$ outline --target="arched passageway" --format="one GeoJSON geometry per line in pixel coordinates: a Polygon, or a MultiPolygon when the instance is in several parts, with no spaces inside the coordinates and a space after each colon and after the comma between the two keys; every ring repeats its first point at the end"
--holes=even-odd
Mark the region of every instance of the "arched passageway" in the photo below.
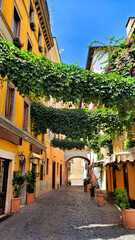
{"type": "Polygon", "coordinates": [[[89,165],[90,165],[90,161],[89,157],[88,152],[74,151],[68,151],[68,155],[66,152],[65,157],[66,157],[65,162],[65,185],[68,185],[68,178],[72,181],[72,185],[82,185],[83,183],[83,179],[86,178],[87,173],[86,166],[89,165]]]}

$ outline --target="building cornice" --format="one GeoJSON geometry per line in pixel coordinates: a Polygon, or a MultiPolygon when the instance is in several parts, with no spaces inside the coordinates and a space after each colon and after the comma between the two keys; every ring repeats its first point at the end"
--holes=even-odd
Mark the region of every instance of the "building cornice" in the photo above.
{"type": "Polygon", "coordinates": [[[50,50],[53,46],[54,45],[51,31],[49,18],[48,13],[47,3],[46,5],[44,1],[45,0],[34,0],[35,5],[38,15],[39,19],[42,29],[44,37],[48,50],[50,50]]]}
{"type": "Polygon", "coordinates": [[[7,130],[11,131],[11,132],[20,137],[24,140],[30,143],[35,145],[45,151],[46,151],[46,146],[38,141],[39,140],[34,139],[30,134],[24,131],[15,125],[7,119],[5,117],[1,116],[0,117],[0,126],[6,129],[7,130]]]}

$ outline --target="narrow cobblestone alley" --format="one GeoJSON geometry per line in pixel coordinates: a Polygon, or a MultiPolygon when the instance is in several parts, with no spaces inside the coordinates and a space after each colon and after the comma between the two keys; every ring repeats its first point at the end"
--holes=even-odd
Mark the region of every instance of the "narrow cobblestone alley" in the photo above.
{"type": "Polygon", "coordinates": [[[32,205],[27,205],[22,208],[20,212],[15,214],[11,217],[1,223],[0,224],[0,239],[3,240],[39,240],[46,239],[63,240],[67,239],[71,240],[106,239],[130,239],[135,239],[135,230],[127,230],[123,228],[121,224],[120,213],[116,207],[107,201],[104,207],[98,207],[96,204],[96,197],[91,199],[89,192],[85,193],[83,191],[83,187],[74,187],[64,187],[58,190],[55,190],[35,200],[35,203],[32,205]]]}

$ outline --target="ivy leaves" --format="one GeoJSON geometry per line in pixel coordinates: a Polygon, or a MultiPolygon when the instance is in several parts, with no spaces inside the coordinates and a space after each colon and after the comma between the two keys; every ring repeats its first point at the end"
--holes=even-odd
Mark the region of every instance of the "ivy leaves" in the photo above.
{"type": "Polygon", "coordinates": [[[52,146],[58,148],[62,149],[63,150],[70,150],[75,148],[80,150],[84,149],[85,146],[83,142],[81,141],[72,141],[67,139],[63,140],[61,140],[54,138],[51,142],[52,146]]]}
{"type": "Polygon", "coordinates": [[[122,134],[124,125],[125,123],[121,122],[119,118],[118,113],[115,111],[110,110],[106,109],[91,110],[81,109],[63,109],[49,108],[42,105],[41,103],[37,102],[33,102],[31,106],[31,116],[33,129],[37,134],[46,133],[46,130],[49,129],[54,133],[66,135],[66,137],[71,139],[74,140],[78,140],[83,139],[85,142],[87,138],[89,140],[94,137],[92,136],[97,136],[100,132],[101,130],[111,135],[112,137],[113,138],[121,134],[122,134]]]}
{"type": "MultiPolygon", "coordinates": [[[[129,110],[129,102],[131,102],[130,99],[135,100],[135,77],[131,77],[125,78],[115,73],[105,74],[101,75],[84,69],[76,65],[69,65],[62,63],[55,63],[51,61],[44,56],[37,56],[33,53],[29,53],[28,51],[22,51],[15,47],[12,43],[8,43],[6,40],[0,39],[0,73],[4,82],[5,76],[16,86],[20,94],[24,95],[28,95],[38,99],[43,96],[46,96],[48,100],[51,96],[58,101],[70,102],[71,101],[78,104],[79,100],[83,99],[86,104],[92,102],[98,105],[104,105],[105,107],[112,108],[120,110],[124,106],[128,106],[125,110],[129,110]]],[[[130,105],[130,109],[134,109],[132,105],[130,105]]]]}

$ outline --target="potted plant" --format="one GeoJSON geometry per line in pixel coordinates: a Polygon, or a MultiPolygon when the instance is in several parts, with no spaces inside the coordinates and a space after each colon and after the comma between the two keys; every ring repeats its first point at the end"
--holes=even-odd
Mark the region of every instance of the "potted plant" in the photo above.
{"type": "Polygon", "coordinates": [[[26,183],[27,199],[27,204],[33,204],[34,202],[34,191],[36,180],[37,174],[35,169],[33,166],[32,170],[27,172],[26,177],[26,183]]]}
{"type": "Polygon", "coordinates": [[[32,31],[36,31],[36,24],[34,22],[30,22],[30,27],[32,31]]]}
{"type": "Polygon", "coordinates": [[[88,178],[86,178],[83,180],[84,186],[84,192],[87,192],[87,188],[88,178]]]}
{"type": "Polygon", "coordinates": [[[24,43],[23,45],[18,37],[16,37],[13,39],[13,43],[17,48],[21,49],[24,45],[24,43]]]}
{"type": "Polygon", "coordinates": [[[116,189],[114,193],[115,195],[115,202],[121,209],[122,219],[122,223],[125,228],[130,229],[135,229],[135,209],[130,208],[130,205],[128,195],[126,189],[116,189]]]}
{"type": "Polygon", "coordinates": [[[20,171],[14,171],[13,173],[13,177],[12,184],[14,188],[13,195],[14,193],[14,198],[11,199],[11,211],[12,213],[17,212],[20,210],[20,199],[21,187],[23,184],[25,180],[25,176],[21,175],[20,176],[20,171]]]}
{"type": "Polygon", "coordinates": [[[43,47],[41,46],[37,47],[39,48],[39,52],[41,52],[42,54],[43,50],[43,47]]]}
{"type": "Polygon", "coordinates": [[[103,193],[98,193],[97,196],[97,205],[100,206],[104,206],[104,197],[103,193]]]}
{"type": "Polygon", "coordinates": [[[68,180],[68,184],[70,187],[71,183],[71,180],[68,180]]]}

